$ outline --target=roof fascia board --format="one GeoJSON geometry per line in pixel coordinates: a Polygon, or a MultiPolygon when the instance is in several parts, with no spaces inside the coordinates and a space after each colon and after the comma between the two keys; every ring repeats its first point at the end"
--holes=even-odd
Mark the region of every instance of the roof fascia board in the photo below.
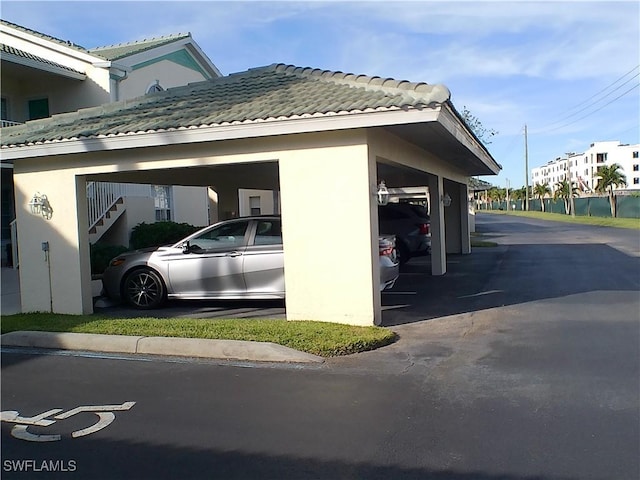
{"type": "Polygon", "coordinates": [[[310,133],[416,123],[426,123],[438,121],[440,108],[423,110],[397,110],[382,112],[366,112],[354,114],[330,115],[316,117],[272,120],[239,124],[131,134],[119,136],[68,140],[1,149],[3,159],[10,160],[101,151],[121,150],[169,145],[255,138],[280,135],[310,133]]]}
{"type": "Polygon", "coordinates": [[[198,57],[202,59],[201,63],[210,73],[214,77],[221,77],[223,76],[217,67],[209,58],[199,46],[196,42],[189,39],[187,47],[190,49],[194,49],[198,57]]]}
{"type": "Polygon", "coordinates": [[[92,64],[105,61],[104,59],[78,50],[52,41],[45,38],[41,38],[28,33],[19,31],[7,26],[0,24],[0,31],[2,31],[8,35],[16,37],[29,42],[58,52],[63,54],[86,62],[92,64]]]}
{"type": "Polygon", "coordinates": [[[40,62],[35,60],[18,56],[8,53],[3,54],[3,60],[39,70],[74,79],[80,80],[84,80],[87,78],[86,74],[75,72],[49,64],[40,62]]]}
{"type": "Polygon", "coordinates": [[[195,64],[199,67],[198,71],[206,78],[213,78],[223,76],[220,72],[190,36],[169,43],[127,56],[118,59],[118,62],[125,64],[135,69],[160,61],[177,52],[184,48],[192,57],[195,64]]]}
{"type": "Polygon", "coordinates": [[[501,167],[495,160],[484,146],[469,130],[448,104],[444,104],[444,108],[441,109],[438,120],[440,124],[450,132],[452,136],[458,140],[462,144],[474,155],[479,159],[492,171],[497,175],[500,171],[501,167]]]}

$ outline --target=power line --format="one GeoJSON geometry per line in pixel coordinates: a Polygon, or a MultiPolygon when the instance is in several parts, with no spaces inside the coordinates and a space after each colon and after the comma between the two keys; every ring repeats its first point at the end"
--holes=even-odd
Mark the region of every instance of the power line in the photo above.
{"type": "MultiPolygon", "coordinates": [[[[572,113],[568,113],[589,102],[594,98],[606,91],[621,81],[640,67],[640,65],[636,65],[636,66],[599,91],[580,103],[568,109],[566,113],[547,125],[553,125],[561,122],[589,108],[591,105],[572,113]]],[[[594,105],[621,88],[632,80],[640,75],[638,72],[632,78],[628,79],[621,85],[620,85],[600,99],[593,102],[594,105]]]]}
{"type": "Polygon", "coordinates": [[[549,124],[548,126],[554,125],[575,116],[584,111],[594,106],[599,102],[603,101],[609,96],[619,90],[634,79],[640,76],[640,73],[638,73],[633,77],[629,78],[628,80],[621,84],[613,90],[608,93],[603,97],[584,107],[583,108],[563,117],[556,121],[549,124]]]}
{"type": "Polygon", "coordinates": [[[550,129],[534,132],[537,134],[547,133],[552,131],[561,129],[573,124],[596,113],[629,93],[636,88],[640,87],[640,84],[635,84],[635,85],[617,97],[613,99],[606,104],[595,110],[575,120],[557,127],[550,129]]]}

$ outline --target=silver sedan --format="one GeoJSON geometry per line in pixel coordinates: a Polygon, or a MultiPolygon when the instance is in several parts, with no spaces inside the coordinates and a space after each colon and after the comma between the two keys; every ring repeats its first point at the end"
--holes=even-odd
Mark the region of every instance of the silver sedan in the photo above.
{"type": "MultiPolygon", "coordinates": [[[[167,299],[281,299],[285,297],[284,258],[280,216],[239,218],[218,223],[200,230],[171,246],[126,253],[113,258],[103,275],[104,292],[112,299],[123,300],[137,308],[148,309],[160,307],[167,299]]],[[[394,238],[379,238],[381,289],[392,287],[398,277],[399,267],[396,259],[394,238]]]]}

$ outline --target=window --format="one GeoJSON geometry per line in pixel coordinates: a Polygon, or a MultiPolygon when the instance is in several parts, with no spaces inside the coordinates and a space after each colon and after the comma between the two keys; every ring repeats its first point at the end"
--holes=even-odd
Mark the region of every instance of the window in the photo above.
{"type": "Polygon", "coordinates": [[[638,164],[634,164],[633,167],[633,171],[640,171],[640,165],[638,164]]]}
{"type": "Polygon", "coordinates": [[[164,88],[160,85],[159,80],[155,80],[155,82],[148,86],[145,94],[149,94],[164,91],[164,88]]]}
{"type": "Polygon", "coordinates": [[[49,117],[50,116],[48,99],[46,98],[31,100],[28,103],[29,120],[31,120],[49,117]]]}
{"type": "Polygon", "coordinates": [[[634,185],[636,185],[640,184],[640,178],[636,177],[634,177],[633,181],[634,185]]]}
{"type": "Polygon", "coordinates": [[[155,185],[151,187],[154,200],[156,221],[171,221],[171,205],[172,203],[171,186],[159,186],[155,185]]]}
{"type": "Polygon", "coordinates": [[[249,221],[237,221],[218,226],[206,231],[198,236],[193,238],[189,241],[190,245],[190,250],[196,253],[204,253],[211,250],[228,249],[233,249],[245,245],[245,237],[249,223],[249,221]]]}
{"type": "Polygon", "coordinates": [[[260,215],[261,213],[261,200],[260,196],[250,196],[249,198],[250,212],[251,215],[260,215]]]}
{"type": "Polygon", "coordinates": [[[639,153],[638,151],[634,151],[632,155],[632,158],[639,158],[639,153]]]}
{"type": "Polygon", "coordinates": [[[596,159],[597,163],[605,163],[607,159],[607,153],[599,153],[596,155],[596,159]]]}
{"type": "Polygon", "coordinates": [[[1,106],[0,119],[3,120],[8,120],[8,106],[7,99],[3,97],[1,99],[1,106]]]}
{"type": "Polygon", "coordinates": [[[278,245],[282,244],[281,222],[278,220],[266,220],[258,222],[255,236],[254,245],[278,245]]]}

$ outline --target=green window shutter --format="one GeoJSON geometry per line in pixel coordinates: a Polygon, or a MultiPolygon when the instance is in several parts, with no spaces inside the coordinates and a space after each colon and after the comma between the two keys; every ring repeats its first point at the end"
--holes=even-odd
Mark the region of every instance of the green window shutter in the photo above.
{"type": "Polygon", "coordinates": [[[42,99],[31,100],[28,102],[29,116],[30,120],[49,117],[49,106],[47,97],[42,99]]]}

